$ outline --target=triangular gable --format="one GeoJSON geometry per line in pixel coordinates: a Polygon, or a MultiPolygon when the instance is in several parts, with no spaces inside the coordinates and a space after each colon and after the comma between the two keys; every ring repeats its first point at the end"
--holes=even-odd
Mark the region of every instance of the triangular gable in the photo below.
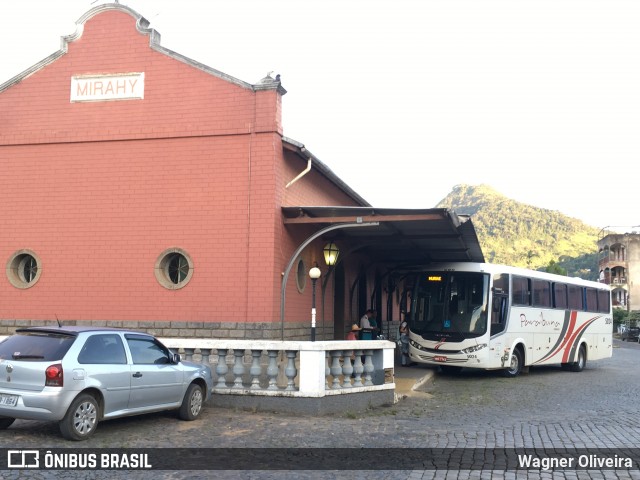
{"type": "Polygon", "coordinates": [[[219,78],[247,89],[264,89],[264,84],[254,85],[243,81],[161,46],[161,34],[154,29],[149,27],[149,21],[143,16],[127,6],[119,4],[102,4],[88,11],[76,22],[76,30],[73,34],[62,36],[60,49],[12,78],[0,84],[0,93],[27,78],[58,59],[69,52],[69,44],[81,38],[84,32],[86,22],[105,11],[115,10],[130,14],[136,21],[136,29],[140,34],[149,36],[149,47],[168,56],[219,78]]]}
{"type": "Polygon", "coordinates": [[[66,142],[233,135],[255,132],[281,132],[280,96],[286,92],[278,80],[267,77],[254,86],[160,46],[160,33],[152,29],[146,19],[128,7],[118,4],[105,4],[92,9],[78,19],[76,33],[61,38],[61,49],[0,86],[0,145],[37,144],[66,142]]]}

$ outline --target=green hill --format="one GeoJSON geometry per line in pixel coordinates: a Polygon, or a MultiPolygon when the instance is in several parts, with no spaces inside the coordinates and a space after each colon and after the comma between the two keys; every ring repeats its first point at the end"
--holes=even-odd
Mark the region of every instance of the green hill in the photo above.
{"type": "Polygon", "coordinates": [[[458,185],[435,207],[452,209],[459,214],[470,214],[487,262],[504,264],[543,270],[553,261],[567,271],[568,275],[593,280],[597,279],[597,239],[598,229],[585,224],[581,221],[564,215],[556,211],[535,207],[512,200],[506,197],[487,185],[471,186],[467,185],[458,185]]]}

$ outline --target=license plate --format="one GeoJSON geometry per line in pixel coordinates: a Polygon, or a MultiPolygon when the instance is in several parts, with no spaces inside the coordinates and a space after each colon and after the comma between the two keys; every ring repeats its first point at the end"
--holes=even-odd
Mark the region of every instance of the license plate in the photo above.
{"type": "Polygon", "coordinates": [[[8,406],[13,407],[17,405],[18,397],[17,395],[1,394],[0,395],[0,406],[8,406]]]}
{"type": "Polygon", "coordinates": [[[445,356],[434,356],[434,361],[439,362],[445,362],[447,361],[447,357],[445,356]]]}

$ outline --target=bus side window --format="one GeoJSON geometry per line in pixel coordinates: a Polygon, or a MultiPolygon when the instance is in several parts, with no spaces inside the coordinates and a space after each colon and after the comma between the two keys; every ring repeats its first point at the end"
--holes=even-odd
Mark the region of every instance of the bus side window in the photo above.
{"type": "Polygon", "coordinates": [[[514,276],[513,279],[512,304],[516,305],[520,305],[527,306],[531,305],[531,279],[524,277],[514,276]]]}

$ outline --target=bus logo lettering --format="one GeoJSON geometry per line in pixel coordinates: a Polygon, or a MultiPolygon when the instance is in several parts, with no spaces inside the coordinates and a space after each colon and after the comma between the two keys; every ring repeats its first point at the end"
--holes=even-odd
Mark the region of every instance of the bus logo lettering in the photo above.
{"type": "Polygon", "coordinates": [[[550,321],[545,319],[542,313],[540,313],[540,319],[528,320],[525,314],[520,314],[520,321],[521,327],[531,326],[534,327],[549,327],[560,328],[560,322],[556,321],[550,321]]]}

